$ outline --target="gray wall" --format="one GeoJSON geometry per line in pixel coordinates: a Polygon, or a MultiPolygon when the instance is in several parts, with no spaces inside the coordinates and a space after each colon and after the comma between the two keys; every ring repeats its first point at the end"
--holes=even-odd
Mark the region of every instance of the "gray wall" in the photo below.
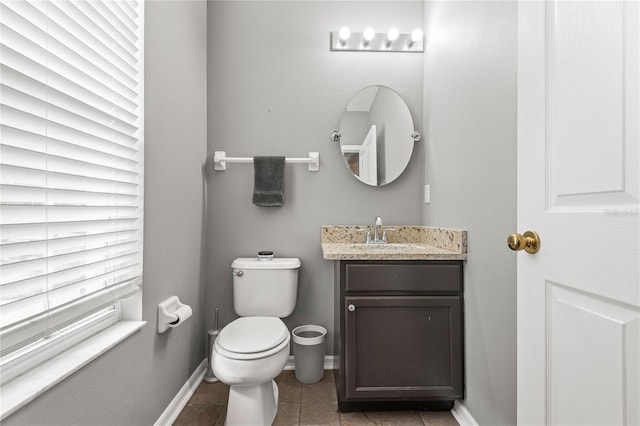
{"type": "Polygon", "coordinates": [[[112,425],[149,425],[154,423],[205,356],[204,295],[202,262],[203,224],[203,188],[202,169],[206,155],[206,3],[202,2],[146,2],[145,174],[145,208],[143,317],[148,323],[142,330],[50,390],[5,420],[2,424],[45,425],[93,424],[112,425]],[[174,294],[193,307],[194,316],[181,326],[162,335],[157,334],[157,303],[174,294]]]}
{"type": "MultiPolygon", "coordinates": [[[[385,224],[415,224],[421,221],[421,186],[423,171],[423,145],[419,144],[405,174],[392,184],[379,188],[363,185],[347,171],[336,143],[329,141],[330,132],[339,127],[341,115],[350,98],[362,87],[373,84],[384,84],[398,91],[408,104],[417,127],[421,131],[424,59],[422,54],[335,52],[329,51],[329,33],[347,25],[354,31],[362,31],[368,24],[382,32],[395,25],[405,33],[423,25],[423,3],[419,1],[358,1],[242,2],[217,1],[209,3],[208,152],[226,151],[229,156],[281,155],[303,157],[310,151],[320,152],[320,172],[308,172],[306,165],[287,165],[285,173],[285,199],[283,208],[256,207],[252,203],[253,173],[251,164],[229,164],[225,172],[207,170],[209,231],[207,237],[211,246],[207,272],[207,325],[212,327],[214,307],[221,308],[221,326],[233,319],[231,262],[235,257],[254,256],[260,250],[273,250],[279,257],[299,257],[302,262],[296,311],[285,320],[290,328],[307,323],[323,325],[333,333],[333,262],[323,260],[320,245],[320,226],[335,224],[371,224],[377,214],[382,216],[385,224]]],[[[334,353],[330,342],[327,353],[334,353]]]]}
{"type": "Polygon", "coordinates": [[[431,202],[424,210],[424,222],[430,225],[468,229],[469,256],[465,270],[466,396],[465,404],[476,421],[485,425],[516,424],[516,272],[515,255],[506,248],[506,236],[516,230],[516,44],[517,2],[495,1],[427,2],[425,7],[427,48],[425,60],[425,103],[424,124],[427,131],[426,180],[431,186],[431,202]]]}

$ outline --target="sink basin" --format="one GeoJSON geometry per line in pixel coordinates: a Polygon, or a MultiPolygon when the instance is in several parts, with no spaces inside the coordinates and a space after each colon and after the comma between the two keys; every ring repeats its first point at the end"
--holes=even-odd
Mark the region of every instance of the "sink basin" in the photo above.
{"type": "Polygon", "coordinates": [[[349,244],[347,248],[360,250],[368,252],[390,252],[409,251],[424,250],[424,247],[416,244],[400,243],[373,244],[359,243],[355,243],[353,244],[349,244]]]}

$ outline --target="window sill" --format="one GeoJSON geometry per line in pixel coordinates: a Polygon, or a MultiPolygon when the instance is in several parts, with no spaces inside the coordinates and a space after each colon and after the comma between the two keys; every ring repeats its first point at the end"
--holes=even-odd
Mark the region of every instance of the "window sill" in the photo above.
{"type": "Polygon", "coordinates": [[[121,321],[103,331],[47,361],[47,362],[7,383],[0,388],[0,395],[1,405],[0,420],[4,419],[40,395],[113,347],[142,328],[147,323],[144,321],[121,321]]]}

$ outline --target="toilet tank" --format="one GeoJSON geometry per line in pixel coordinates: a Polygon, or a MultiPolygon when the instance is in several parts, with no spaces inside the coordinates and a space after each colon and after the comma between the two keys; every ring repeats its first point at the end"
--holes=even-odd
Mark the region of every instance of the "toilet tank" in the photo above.
{"type": "Polygon", "coordinates": [[[275,258],[268,260],[263,260],[256,258],[237,258],[232,262],[233,278],[233,288],[234,310],[240,316],[268,316],[284,318],[290,315],[295,308],[297,297],[298,273],[301,263],[299,258],[275,258]]]}

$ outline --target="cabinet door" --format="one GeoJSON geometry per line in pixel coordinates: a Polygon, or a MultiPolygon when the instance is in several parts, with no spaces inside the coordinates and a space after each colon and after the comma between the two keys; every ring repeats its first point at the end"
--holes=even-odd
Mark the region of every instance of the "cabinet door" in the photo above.
{"type": "Polygon", "coordinates": [[[434,399],[459,399],[463,397],[462,339],[460,301],[460,296],[393,296],[377,297],[371,296],[351,297],[347,296],[344,305],[345,344],[346,398],[356,400],[368,399],[403,400],[434,399]]]}

